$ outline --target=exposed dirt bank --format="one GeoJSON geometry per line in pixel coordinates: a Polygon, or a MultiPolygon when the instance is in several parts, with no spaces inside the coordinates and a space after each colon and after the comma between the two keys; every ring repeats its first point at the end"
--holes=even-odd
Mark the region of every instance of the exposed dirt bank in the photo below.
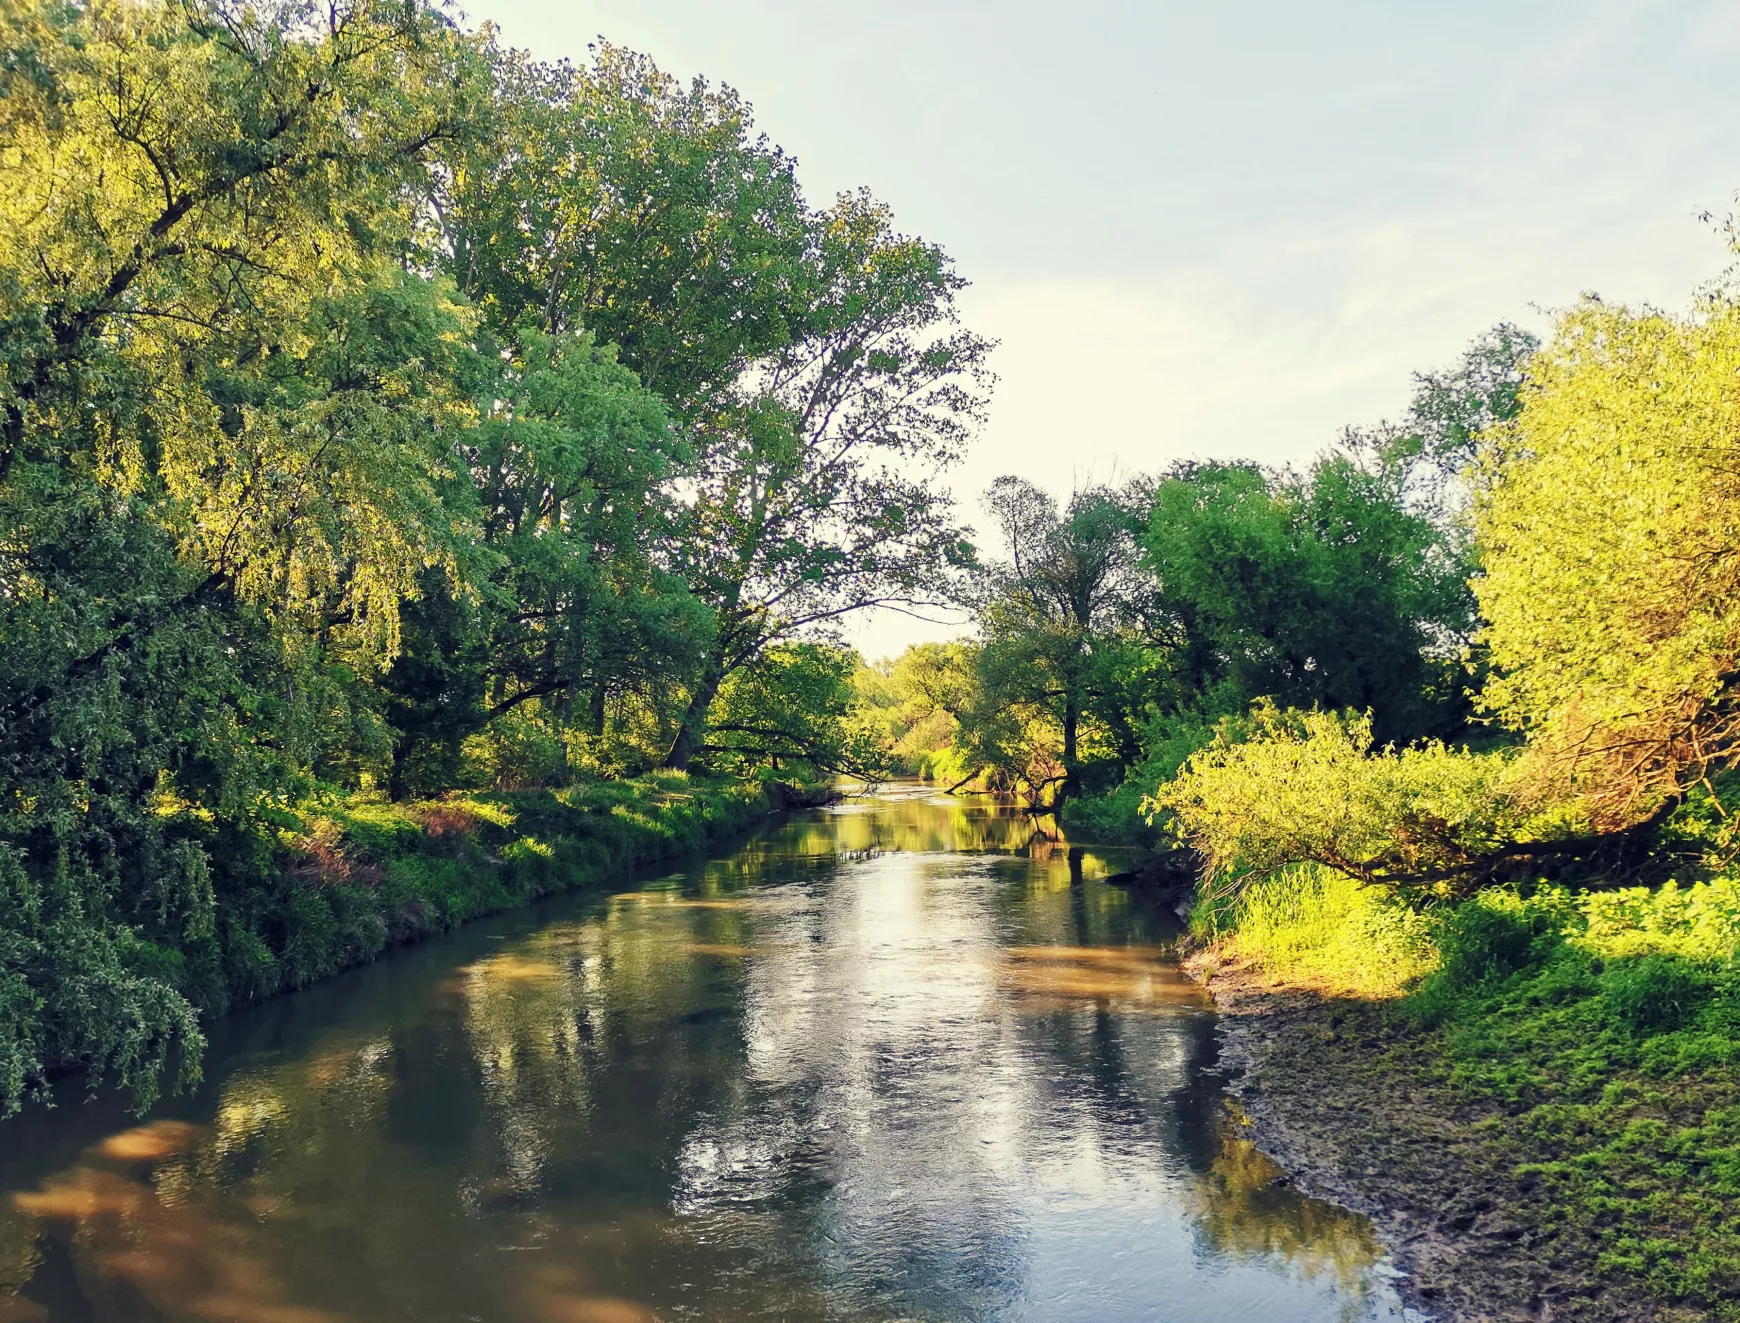
{"type": "Polygon", "coordinates": [[[1372,1217],[1403,1274],[1403,1299],[1439,1323],[1590,1323],[1623,1320],[1682,1323],[1708,1315],[1650,1302],[1602,1277],[1597,1268],[1598,1247],[1584,1230],[1568,1223],[1516,1168],[1533,1157],[1499,1110],[1472,1106],[1451,1088],[1434,1035],[1411,1026],[1383,1004],[1331,999],[1306,990],[1278,987],[1260,972],[1200,950],[1186,957],[1185,970],[1206,983],[1218,1007],[1228,1084],[1248,1115],[1253,1141],[1287,1170],[1302,1189],[1372,1217]]]}

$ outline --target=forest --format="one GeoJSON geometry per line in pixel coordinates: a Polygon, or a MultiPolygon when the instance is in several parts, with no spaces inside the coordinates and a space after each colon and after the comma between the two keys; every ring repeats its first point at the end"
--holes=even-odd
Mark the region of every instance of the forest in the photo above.
{"type": "Polygon", "coordinates": [[[1619,1277],[1702,1309],[1740,1293],[1740,891],[1733,880],[1740,704],[1740,309],[1720,282],[1682,315],[1585,299],[1540,336],[1503,323],[1416,380],[1403,417],[1349,427],[1303,470],[1193,458],[1055,496],[1016,475],[957,508],[944,482],[987,416],[993,346],[956,313],[965,278],[867,191],[816,202],[728,87],[675,81],[645,56],[600,43],[585,64],[542,63],[427,5],[6,0],[0,81],[0,1003],[0,1102],[14,1111],[69,1063],[151,1098],[196,1076],[210,1018],[480,914],[730,833],[807,786],[902,776],[1010,797],[1050,836],[1137,841],[1193,891],[1192,938],[1217,957],[1387,1010],[1459,1091],[1509,1107],[1535,1183],[1619,1277]],[[970,636],[863,659],[841,641],[856,611],[966,608],[970,636]]]}

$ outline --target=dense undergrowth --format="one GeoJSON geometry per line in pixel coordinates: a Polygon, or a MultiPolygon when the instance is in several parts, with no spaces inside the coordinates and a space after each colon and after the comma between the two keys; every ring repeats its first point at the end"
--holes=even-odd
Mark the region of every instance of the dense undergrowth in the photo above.
{"type": "Polygon", "coordinates": [[[1740,884],[1732,879],[1579,893],[1555,886],[1487,891],[1459,904],[1425,912],[1323,869],[1253,885],[1236,905],[1199,913],[1195,924],[1229,957],[1255,962],[1285,983],[1311,986],[1333,998],[1387,999],[1390,1011],[1380,1018],[1392,1063],[1451,1089],[1481,1115],[1480,1139],[1510,1172],[1546,1259],[1561,1251],[1599,1279],[1641,1290],[1701,1316],[1740,1319],[1740,884]]]}
{"type": "MultiPolygon", "coordinates": [[[[221,862],[211,870],[217,921],[197,933],[140,930],[123,958],[129,975],[149,980],[182,1001],[185,1026],[184,1067],[196,1068],[199,1024],[235,1006],[296,989],[378,956],[386,948],[450,930],[469,920],[560,892],[580,889],[649,862],[699,850],[743,830],[771,807],[759,781],[707,778],[664,770],[631,779],[536,790],[456,793],[409,804],[358,795],[305,807],[244,838],[231,829],[205,844],[221,862]]],[[[55,1042],[52,1019],[66,1008],[39,1006],[46,1042],[55,1042]]]]}

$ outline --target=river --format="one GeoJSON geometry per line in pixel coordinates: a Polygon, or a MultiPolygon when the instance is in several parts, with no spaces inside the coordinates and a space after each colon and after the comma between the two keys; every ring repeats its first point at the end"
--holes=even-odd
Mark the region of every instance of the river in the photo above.
{"type": "Polygon", "coordinates": [[[690,862],[617,893],[568,897],[478,925],[214,1025],[203,1085],[140,1118],[63,1080],[59,1105],[0,1122],[0,1321],[276,1323],[644,1323],[648,1320],[995,1320],[1297,1323],[1401,1318],[1377,1243],[1364,1220],[1300,1195],[1241,1136],[1216,1075],[1212,1011],[1168,959],[1176,919],[1100,879],[1123,865],[1116,849],[1058,848],[1009,810],[907,789],[796,815],[721,857],[690,862]]]}

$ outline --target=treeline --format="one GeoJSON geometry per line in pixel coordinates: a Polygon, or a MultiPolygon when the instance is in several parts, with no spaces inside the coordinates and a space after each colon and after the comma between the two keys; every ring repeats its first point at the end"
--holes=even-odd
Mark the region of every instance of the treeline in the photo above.
{"type": "Polygon", "coordinates": [[[1058,503],[1016,479],[1002,479],[986,498],[1009,555],[982,584],[976,638],[920,648],[860,678],[864,701],[902,758],[946,784],[980,782],[1017,792],[1071,828],[1142,833],[1161,854],[1157,873],[1190,889],[1190,924],[1202,969],[1293,988],[1284,1036],[1335,1063],[1281,1089],[1319,1125],[1365,1114],[1422,1169],[1344,1178],[1481,1261],[1503,1236],[1506,1270],[1472,1278],[1467,1307],[1532,1310],[1549,1297],[1556,1317],[1740,1318],[1740,884],[1740,391],[1740,302],[1722,285],[1682,316],[1585,300],[1562,314],[1545,344],[1506,326],[1480,339],[1451,371],[1423,376],[1401,422],[1349,434],[1306,472],[1198,463],[1058,503]],[[1492,1232],[1456,1204],[1477,1188],[1492,1232]]]}
{"type": "Polygon", "coordinates": [[[1380,744],[1480,737],[1473,695],[1486,658],[1471,581],[1479,565],[1466,480],[1480,437],[1517,414],[1535,339],[1513,326],[1500,326],[1478,340],[1452,369],[1422,376],[1402,422],[1351,430],[1304,472],[1243,462],[1183,461],[1158,474],[1078,490],[1062,505],[1021,478],[1000,478],[983,501],[1004,559],[987,558],[975,598],[976,637],[958,644],[920,646],[859,683],[904,765],[941,778],[1006,790],[1070,823],[1103,831],[1148,833],[1146,799],[1219,733],[1248,730],[1254,705],[1366,714],[1380,744]]]}
{"type": "Polygon", "coordinates": [[[986,341],[959,326],[953,301],[963,282],[937,246],[898,233],[887,209],[863,192],[812,205],[785,154],[754,131],[747,106],[729,89],[675,82],[640,55],[603,45],[585,65],[538,63],[426,5],[18,0],[0,13],[0,763],[0,1098],[10,1107],[47,1065],[78,1060],[146,1085],[164,1061],[198,1046],[197,1020],[249,991],[296,939],[283,844],[306,828],[305,810],[359,793],[404,801],[455,788],[553,787],[668,768],[808,778],[876,757],[850,715],[854,658],[826,641],[829,622],[870,603],[937,599],[973,553],[932,478],[958,455],[987,401],[986,341]]]}
{"type": "Polygon", "coordinates": [[[922,646],[860,677],[861,703],[905,766],[943,780],[1007,790],[1067,823],[1187,843],[1207,875],[1230,886],[1300,864],[1322,865],[1362,882],[1459,894],[1528,876],[1641,877],[1727,858],[1730,778],[1740,735],[1740,490],[1732,413],[1740,314],[1724,291],[1682,317],[1585,301],[1562,315],[1548,344],[1509,324],[1485,333],[1451,369],[1421,375],[1401,421],[1348,430],[1307,470],[1188,460],[1152,476],[1078,490],[1062,505],[1021,478],[1000,478],[983,499],[1005,559],[987,559],[975,583],[976,636],[955,644],[922,646]]]}

